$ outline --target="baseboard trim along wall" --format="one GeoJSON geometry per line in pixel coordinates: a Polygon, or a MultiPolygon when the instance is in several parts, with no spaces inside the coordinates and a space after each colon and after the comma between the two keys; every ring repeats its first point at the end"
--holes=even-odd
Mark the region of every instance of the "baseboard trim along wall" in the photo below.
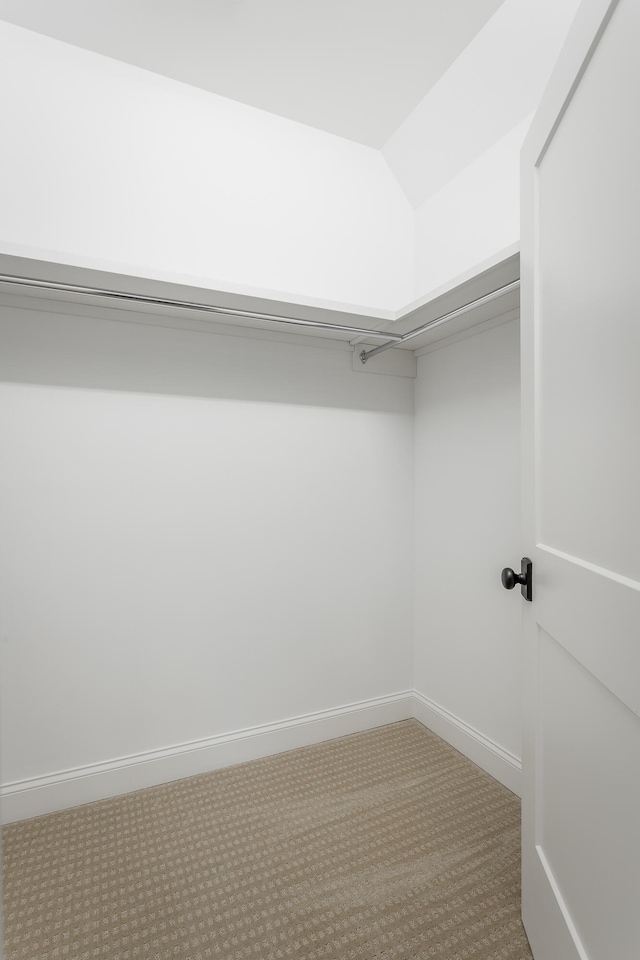
{"type": "Polygon", "coordinates": [[[413,691],[405,691],[391,695],[225,734],[202,740],[61,772],[52,775],[5,784],[0,790],[3,823],[9,823],[187,777],[373,728],[413,717],[413,691]]]}
{"type": "Polygon", "coordinates": [[[424,725],[449,743],[518,796],[521,796],[521,760],[455,715],[417,691],[414,691],[414,717],[424,725]]]}
{"type": "Polygon", "coordinates": [[[202,740],[61,772],[52,775],[5,784],[0,790],[3,823],[9,823],[187,777],[414,717],[515,793],[520,796],[521,761],[480,732],[417,691],[405,691],[391,695],[225,734],[202,740]]]}

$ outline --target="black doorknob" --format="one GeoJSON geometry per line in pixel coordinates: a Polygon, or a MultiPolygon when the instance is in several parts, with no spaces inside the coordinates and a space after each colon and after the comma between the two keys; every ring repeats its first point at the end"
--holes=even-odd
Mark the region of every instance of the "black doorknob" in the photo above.
{"type": "Polygon", "coordinates": [[[526,583],[526,579],[520,574],[516,574],[512,568],[507,567],[502,570],[501,579],[504,587],[509,590],[513,589],[517,583],[526,583]]]}
{"type": "Polygon", "coordinates": [[[521,584],[521,592],[523,597],[527,600],[532,601],[532,562],[529,558],[523,557],[521,563],[521,573],[516,573],[513,569],[508,567],[503,569],[501,575],[502,585],[509,590],[513,589],[517,584],[521,584]]]}

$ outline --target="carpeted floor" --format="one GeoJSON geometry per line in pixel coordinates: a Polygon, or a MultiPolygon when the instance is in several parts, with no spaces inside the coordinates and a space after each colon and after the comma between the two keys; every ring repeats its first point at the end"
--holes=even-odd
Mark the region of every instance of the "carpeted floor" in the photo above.
{"type": "Polygon", "coordinates": [[[520,919],[519,852],[520,804],[516,797],[413,719],[303,749],[7,826],[3,832],[5,881],[5,960],[400,960],[438,958],[445,960],[532,960],[520,919]]]}

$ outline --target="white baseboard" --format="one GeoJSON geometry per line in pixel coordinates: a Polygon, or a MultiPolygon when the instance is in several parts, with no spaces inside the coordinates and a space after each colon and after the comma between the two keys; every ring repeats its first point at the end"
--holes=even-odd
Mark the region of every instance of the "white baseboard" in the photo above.
{"type": "Polygon", "coordinates": [[[103,799],[343,736],[413,717],[441,737],[519,796],[521,765],[519,759],[466,723],[417,691],[405,691],[396,694],[229,733],[202,740],[61,772],[51,775],[5,784],[0,790],[3,823],[9,823],[103,799]]]}
{"type": "Polygon", "coordinates": [[[517,757],[465,722],[419,692],[414,690],[414,717],[431,730],[449,743],[518,796],[521,796],[521,761],[517,757]]]}
{"type": "Polygon", "coordinates": [[[107,798],[327,740],[413,717],[414,700],[412,690],[341,707],[221,735],[207,739],[66,771],[47,776],[5,784],[0,790],[3,823],[8,823],[107,798]]]}

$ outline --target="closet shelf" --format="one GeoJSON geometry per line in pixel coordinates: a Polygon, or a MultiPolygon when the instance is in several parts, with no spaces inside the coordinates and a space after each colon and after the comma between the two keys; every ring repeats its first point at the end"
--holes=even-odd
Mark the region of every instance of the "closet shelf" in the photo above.
{"type": "Polygon", "coordinates": [[[519,301],[519,254],[509,250],[509,255],[484,265],[402,310],[357,312],[335,305],[325,306],[235,292],[217,290],[19,257],[0,256],[0,301],[10,305],[40,306],[43,299],[71,312],[94,316],[114,311],[119,319],[146,314],[146,323],[161,317],[163,324],[190,325],[195,318],[209,330],[228,334],[230,326],[242,328],[246,336],[270,336],[295,333],[296,337],[340,340],[355,347],[363,363],[369,358],[391,348],[418,351],[434,341],[460,332],[496,316],[496,301],[502,315],[517,308],[519,301]]]}

